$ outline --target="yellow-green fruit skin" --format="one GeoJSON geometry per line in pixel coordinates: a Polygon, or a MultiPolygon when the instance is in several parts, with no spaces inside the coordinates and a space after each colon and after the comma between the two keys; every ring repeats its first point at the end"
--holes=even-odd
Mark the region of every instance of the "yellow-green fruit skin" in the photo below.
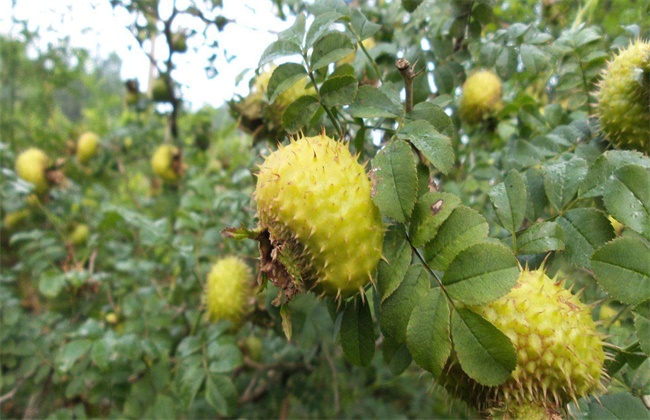
{"type": "Polygon", "coordinates": [[[90,232],[89,227],[85,224],[78,224],[74,229],[70,235],[69,239],[72,244],[76,246],[80,246],[85,244],[88,238],[90,232]]]}
{"type": "Polygon", "coordinates": [[[169,145],[161,145],[155,152],[152,157],[151,162],[152,168],[155,174],[165,181],[172,183],[177,181],[180,177],[178,173],[174,169],[173,163],[175,155],[178,155],[179,151],[177,147],[169,145]]]}
{"type": "Polygon", "coordinates": [[[29,209],[23,209],[18,211],[17,211],[6,214],[3,220],[5,229],[10,230],[17,226],[30,215],[29,209]]]}
{"type": "Polygon", "coordinates": [[[46,154],[41,150],[36,148],[29,148],[18,156],[15,166],[16,172],[20,178],[33,184],[37,193],[45,193],[49,188],[49,184],[46,177],[46,171],[50,163],[50,161],[46,154]]]}
{"type": "Polygon", "coordinates": [[[605,357],[602,340],[593,321],[590,308],[560,284],[551,279],[541,270],[534,271],[524,270],[520,275],[517,285],[506,295],[495,301],[472,309],[492,323],[511,339],[517,353],[517,367],[505,383],[491,390],[495,401],[507,404],[530,402],[558,407],[600,389],[600,379],[605,357]]]}
{"type": "Polygon", "coordinates": [[[252,273],[249,267],[240,257],[230,256],[218,260],[213,266],[207,277],[207,282],[204,297],[204,303],[206,306],[208,319],[212,322],[220,320],[229,320],[235,327],[241,323],[245,308],[247,298],[251,295],[252,273]]]}
{"type": "Polygon", "coordinates": [[[502,83],[497,75],[489,71],[482,70],[474,73],[468,77],[463,85],[463,90],[459,105],[459,115],[462,120],[470,124],[474,124],[479,122],[488,114],[496,110],[501,100],[502,88],[502,83]]]}
{"type": "Polygon", "coordinates": [[[159,78],[154,81],[152,88],[152,99],[157,102],[168,102],[172,100],[172,96],[170,91],[165,81],[159,78]]]}
{"type": "Polygon", "coordinates": [[[255,194],[260,224],[268,229],[272,240],[289,243],[296,243],[301,251],[301,275],[308,284],[331,296],[349,296],[365,286],[371,279],[381,255],[384,228],[379,211],[371,198],[371,183],[364,169],[350,153],[346,144],[334,140],[324,135],[301,138],[271,154],[260,167],[255,194]]]}
{"type": "Polygon", "coordinates": [[[78,140],[77,145],[76,155],[77,159],[80,163],[84,164],[90,161],[97,154],[99,146],[99,138],[96,133],[91,132],[87,132],[82,134],[78,140]]]}
{"type": "Polygon", "coordinates": [[[596,96],[598,100],[597,113],[602,131],[610,142],[619,147],[627,149],[635,149],[648,154],[650,146],[650,43],[638,40],[620,53],[611,61],[603,72],[602,77],[596,96]]]}

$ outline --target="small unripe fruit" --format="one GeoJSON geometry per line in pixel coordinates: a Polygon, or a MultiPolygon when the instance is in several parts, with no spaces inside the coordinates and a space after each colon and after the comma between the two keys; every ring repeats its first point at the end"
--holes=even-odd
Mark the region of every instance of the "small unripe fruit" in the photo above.
{"type": "Polygon", "coordinates": [[[77,246],[84,245],[87,241],[90,232],[89,227],[85,224],[77,224],[69,235],[69,241],[72,245],[77,246]]]}
{"type": "Polygon", "coordinates": [[[106,322],[110,323],[108,324],[113,324],[117,323],[118,318],[114,312],[109,312],[105,317],[106,322]]]}
{"type": "Polygon", "coordinates": [[[529,404],[551,408],[559,408],[570,401],[578,399],[602,388],[600,383],[605,357],[602,340],[593,321],[590,308],[559,283],[546,276],[542,270],[532,271],[524,270],[520,275],[517,285],[506,295],[495,301],[472,309],[492,323],[511,339],[517,353],[517,367],[506,382],[496,387],[487,387],[479,385],[458,369],[453,370],[453,374],[442,376],[441,380],[450,391],[483,409],[506,407],[518,404],[529,404]]]}
{"type": "Polygon", "coordinates": [[[171,102],[173,98],[170,90],[167,84],[164,79],[159,78],[154,81],[152,88],[152,97],[153,101],[158,102],[171,102]]]}
{"type": "Polygon", "coordinates": [[[16,172],[22,179],[33,184],[37,193],[43,193],[47,191],[49,187],[49,183],[47,179],[47,170],[50,165],[50,161],[46,154],[42,150],[35,148],[29,148],[18,156],[15,166],[16,172]]]}
{"type": "MultiPolygon", "coordinates": [[[[282,280],[278,281],[289,298],[291,290],[312,289],[333,296],[348,296],[362,289],[371,280],[377,264],[381,256],[384,226],[378,209],[371,198],[371,184],[364,169],[350,153],[347,145],[321,134],[315,137],[301,138],[271,154],[260,167],[256,189],[254,193],[261,228],[268,231],[271,245],[277,250],[296,261],[300,279],[295,278],[288,284],[282,280]]],[[[269,276],[273,282],[274,269],[271,263],[269,276]]],[[[265,266],[265,255],[261,258],[265,266]]]]}
{"type": "Polygon", "coordinates": [[[635,149],[646,153],[650,153],[650,43],[638,40],[626,49],[621,51],[608,65],[602,74],[602,78],[596,96],[598,100],[597,111],[600,123],[601,130],[612,144],[627,149],[635,149]]]}
{"type": "Polygon", "coordinates": [[[4,227],[8,230],[11,230],[17,226],[28,217],[29,217],[30,213],[28,209],[23,209],[18,211],[12,212],[6,214],[3,220],[4,227]]]}
{"type": "Polygon", "coordinates": [[[97,154],[99,146],[99,137],[95,133],[91,132],[84,132],[78,140],[76,150],[76,155],[77,159],[80,163],[84,164],[90,161],[97,154]]]}
{"type": "Polygon", "coordinates": [[[468,77],[463,85],[463,90],[459,105],[459,116],[465,123],[474,124],[479,122],[487,115],[496,110],[501,100],[502,89],[502,85],[501,81],[497,75],[489,71],[482,70],[474,73],[468,77]]]}
{"type": "Polygon", "coordinates": [[[151,162],[152,168],[155,174],[167,182],[173,183],[179,180],[181,176],[182,164],[180,151],[177,147],[169,145],[161,145],[156,151],[152,157],[151,162]]]}
{"type": "Polygon", "coordinates": [[[248,352],[250,359],[256,362],[260,362],[262,358],[263,345],[261,340],[257,337],[253,336],[248,336],[245,341],[245,345],[248,352]]]}
{"type": "Polygon", "coordinates": [[[248,297],[252,296],[252,274],[250,268],[241,258],[230,256],[221,259],[214,264],[208,276],[203,299],[206,306],[208,319],[213,322],[220,320],[229,320],[236,328],[241,323],[245,310],[246,302],[248,297]]]}
{"type": "Polygon", "coordinates": [[[183,53],[187,51],[187,36],[183,33],[176,33],[172,35],[172,39],[171,50],[176,52],[183,53]]]}

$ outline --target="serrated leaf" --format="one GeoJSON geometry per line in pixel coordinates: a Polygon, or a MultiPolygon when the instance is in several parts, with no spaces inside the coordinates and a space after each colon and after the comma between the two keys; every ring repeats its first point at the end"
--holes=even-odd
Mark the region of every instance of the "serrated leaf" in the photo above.
{"type": "Polygon", "coordinates": [[[611,177],[617,169],[631,164],[641,166],[645,168],[650,168],[650,160],[641,153],[634,151],[626,151],[612,150],[606,152],[600,156],[590,168],[586,177],[580,186],[579,191],[580,197],[585,198],[595,197],[601,195],[604,191],[611,177]]]}
{"type": "Polygon", "coordinates": [[[508,337],[492,324],[479,315],[465,308],[460,308],[452,312],[451,327],[453,345],[462,369],[473,379],[484,386],[496,386],[506,381],[517,364],[517,358],[514,346],[508,337]]]}
{"type": "Polygon", "coordinates": [[[650,299],[650,247],[640,239],[634,238],[619,238],[598,249],[591,258],[592,269],[599,284],[612,298],[627,304],[637,304],[650,299]]]}
{"type": "Polygon", "coordinates": [[[315,96],[306,95],[299,98],[287,107],[282,116],[282,124],[286,131],[291,134],[298,132],[303,127],[308,124],[317,111],[320,106],[320,104],[315,96]]]}
{"type": "Polygon", "coordinates": [[[568,161],[563,161],[543,166],[545,191],[551,205],[558,211],[562,209],[572,200],[576,193],[587,172],[587,163],[583,158],[574,157],[568,161]]]}
{"type": "Polygon", "coordinates": [[[428,122],[440,133],[446,135],[451,138],[455,136],[456,132],[451,119],[444,111],[442,107],[435,105],[430,102],[422,102],[415,105],[412,110],[407,114],[407,118],[413,121],[420,120],[424,120],[428,122]]]}
{"type": "Polygon", "coordinates": [[[471,246],[457,255],[447,269],[442,280],[449,295],[453,298],[469,305],[481,305],[497,299],[508,293],[517,282],[520,270],[517,259],[509,248],[497,243],[479,243],[471,246]]]}
{"type": "Polygon", "coordinates": [[[597,209],[589,208],[578,208],[567,211],[562,217],[557,218],[557,223],[562,227],[564,234],[565,250],[565,254],[570,261],[578,266],[587,268],[591,267],[590,259],[594,251],[615,237],[614,230],[610,222],[605,214],[597,209]]]}
{"type": "Polygon", "coordinates": [[[336,106],[349,104],[354,100],[358,87],[358,80],[352,75],[345,76],[331,77],[323,83],[320,89],[321,101],[326,106],[336,106]]]}
{"type": "Polygon", "coordinates": [[[542,216],[548,200],[545,193],[543,182],[543,173],[539,168],[531,167],[525,174],[526,179],[527,201],[526,218],[532,222],[542,216]]]}
{"type": "Polygon", "coordinates": [[[454,163],[454,154],[450,137],[439,133],[428,121],[422,120],[417,120],[406,124],[397,134],[398,138],[408,139],[433,165],[433,166],[445,174],[449,173],[454,163]]]}
{"type": "Polygon", "coordinates": [[[383,215],[392,218],[401,223],[405,223],[410,217],[417,198],[417,175],[415,159],[408,144],[402,141],[396,140],[378,152],[372,161],[373,200],[383,215]]]}
{"type": "Polygon", "coordinates": [[[282,326],[283,332],[288,341],[291,341],[293,329],[292,328],[291,316],[289,308],[287,304],[283,304],[280,309],[280,313],[282,322],[282,326]]]}
{"type": "Polygon", "coordinates": [[[650,413],[641,400],[628,393],[613,394],[600,396],[597,400],[592,400],[588,406],[588,419],[620,419],[622,420],[633,419],[641,420],[646,419],[650,419],[650,413]]]}
{"type": "Polygon", "coordinates": [[[408,323],[406,335],[406,342],[413,358],[420,367],[432,373],[436,378],[442,374],[442,370],[451,352],[449,309],[447,301],[440,287],[430,290],[420,301],[412,312],[408,323]]]}
{"type": "Polygon", "coordinates": [[[526,69],[533,74],[536,74],[543,70],[547,67],[550,60],[550,55],[540,48],[536,46],[527,44],[522,44],[520,48],[520,53],[522,61],[526,69]]]}
{"type": "Polygon", "coordinates": [[[411,262],[411,248],[405,238],[405,234],[401,225],[392,225],[388,230],[385,236],[382,253],[383,259],[378,262],[378,277],[377,286],[383,300],[390,296],[401,283],[411,262]]]}
{"type": "Polygon", "coordinates": [[[512,234],[514,235],[523,222],[525,216],[527,197],[526,185],[522,176],[516,170],[510,170],[504,182],[496,185],[489,191],[489,195],[502,226],[512,234]]]}
{"type": "Polygon", "coordinates": [[[517,237],[517,247],[516,252],[519,254],[539,254],[554,251],[564,250],[565,246],[564,239],[564,234],[561,226],[554,222],[541,222],[530,226],[517,237]]]}
{"type": "Polygon", "coordinates": [[[287,41],[292,42],[300,46],[303,42],[305,36],[306,24],[306,18],[305,13],[301,13],[296,16],[294,24],[289,28],[283,31],[278,34],[278,39],[287,41]]]}
{"type": "Polygon", "coordinates": [[[349,17],[337,11],[332,11],[316,16],[309,28],[306,38],[306,46],[309,47],[313,46],[315,42],[319,40],[330,28],[333,23],[341,19],[349,20],[349,17]]]}
{"type": "Polygon", "coordinates": [[[405,343],[398,343],[388,336],[385,335],[381,347],[384,360],[394,375],[400,375],[410,365],[412,358],[410,353],[405,343]]]}
{"type": "Polygon", "coordinates": [[[633,309],[635,329],[640,346],[646,355],[650,356],[650,300],[641,303],[633,309]]]}
{"type": "Polygon", "coordinates": [[[209,365],[208,370],[212,373],[225,373],[230,372],[237,368],[243,364],[243,356],[240,349],[234,344],[228,343],[222,344],[218,341],[214,341],[209,344],[207,348],[207,354],[210,360],[212,360],[209,365]]]}
{"type": "Polygon", "coordinates": [[[428,192],[420,197],[413,211],[411,221],[409,228],[409,234],[411,241],[415,247],[419,247],[423,246],[435,237],[442,223],[449,217],[452,212],[461,202],[460,198],[453,194],[441,192],[428,192]]]}
{"type": "Polygon", "coordinates": [[[650,172],[640,166],[628,165],[617,170],[614,179],[610,180],[604,191],[603,196],[604,202],[608,212],[617,220],[650,240],[650,172]]]}
{"type": "Polygon", "coordinates": [[[402,109],[394,104],[387,95],[374,86],[364,85],[359,88],[353,102],[349,107],[347,111],[352,117],[359,118],[392,118],[397,117],[402,114],[402,109]]]}
{"type": "Polygon", "coordinates": [[[349,37],[343,33],[337,32],[331,32],[318,40],[314,46],[310,61],[312,70],[317,70],[326,66],[354,52],[354,47],[349,37]]]}
{"type": "Polygon", "coordinates": [[[340,332],[341,345],[346,359],[352,364],[360,366],[368,366],[373,359],[375,348],[374,329],[369,304],[358,297],[353,301],[348,303],[343,313],[340,332]]]}
{"type": "Polygon", "coordinates": [[[65,275],[56,273],[57,272],[48,271],[42,275],[39,281],[39,290],[41,294],[48,298],[53,298],[57,297],[66,286],[66,282],[65,275]]]}
{"type": "Polygon", "coordinates": [[[237,407],[237,402],[238,392],[230,377],[220,374],[212,374],[207,377],[205,392],[206,401],[222,416],[232,416],[237,407]]]}
{"type": "Polygon", "coordinates": [[[292,41],[286,40],[277,40],[269,45],[265,50],[262,55],[258,64],[258,68],[277,59],[293,55],[299,55],[302,51],[300,45],[292,41]]]}
{"type": "Polygon", "coordinates": [[[92,345],[92,341],[88,339],[77,339],[79,340],[70,341],[62,347],[60,349],[56,359],[58,369],[62,372],[68,372],[73,366],[75,362],[86,354],[90,349],[92,345]]]}
{"type": "Polygon", "coordinates": [[[359,9],[353,7],[351,14],[351,25],[355,33],[358,37],[357,42],[362,41],[372,36],[376,33],[381,29],[381,25],[375,23],[370,21],[361,13],[359,9]]]}
{"type": "Polygon", "coordinates": [[[400,344],[405,342],[406,338],[406,330],[410,314],[421,298],[430,289],[430,284],[427,273],[423,266],[418,264],[413,264],[407,271],[404,279],[396,290],[388,297],[381,302],[381,315],[380,324],[382,332],[400,344]]]}
{"type": "Polygon", "coordinates": [[[445,271],[453,259],[462,251],[472,245],[482,241],[488,236],[489,228],[488,224],[484,218],[476,211],[464,206],[459,206],[454,209],[452,213],[443,223],[439,229],[437,235],[425,248],[424,257],[432,269],[445,271]]]}
{"type": "Polygon", "coordinates": [[[284,63],[274,69],[267,86],[267,96],[272,104],[279,95],[291,87],[299,81],[305,79],[307,73],[302,65],[294,63],[284,63]]]}

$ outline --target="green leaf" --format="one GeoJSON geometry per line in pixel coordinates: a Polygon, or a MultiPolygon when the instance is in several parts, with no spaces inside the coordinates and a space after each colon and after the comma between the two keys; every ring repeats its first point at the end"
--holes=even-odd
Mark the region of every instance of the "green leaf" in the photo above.
{"type": "Polygon", "coordinates": [[[258,68],[277,59],[293,55],[299,55],[302,51],[300,45],[292,41],[284,40],[277,40],[269,45],[265,50],[262,55],[258,64],[258,68]]]}
{"type": "Polygon", "coordinates": [[[408,144],[402,141],[395,140],[378,152],[372,161],[373,199],[383,215],[390,217],[401,223],[405,223],[409,219],[417,198],[417,175],[415,159],[408,144]]]}
{"type": "Polygon", "coordinates": [[[435,237],[441,225],[450,215],[454,209],[460,205],[461,201],[459,197],[453,194],[441,192],[428,192],[420,197],[413,211],[411,221],[409,228],[409,234],[411,241],[415,247],[419,247],[423,246],[435,237]]]}
{"type": "Polygon", "coordinates": [[[442,107],[435,105],[430,102],[423,102],[415,105],[412,110],[407,114],[407,118],[413,121],[420,120],[424,120],[428,122],[440,133],[452,138],[457,135],[457,133],[454,127],[452,120],[444,111],[442,107]]]}
{"type": "Polygon", "coordinates": [[[280,308],[280,312],[282,323],[282,328],[285,335],[288,341],[291,341],[293,330],[291,319],[291,314],[288,306],[285,302],[280,308]]]}
{"type": "Polygon", "coordinates": [[[526,218],[531,221],[534,221],[543,215],[548,200],[545,193],[543,179],[543,172],[539,169],[535,167],[531,167],[526,173],[527,206],[526,213],[526,218]]]}
{"type": "Polygon", "coordinates": [[[307,33],[306,40],[306,46],[311,47],[317,41],[329,30],[333,23],[339,20],[349,20],[349,17],[337,11],[332,11],[316,16],[307,33]]]}
{"type": "Polygon", "coordinates": [[[56,360],[58,369],[64,373],[69,371],[77,360],[84,356],[90,349],[93,342],[88,339],[80,339],[78,340],[70,341],[59,350],[56,360]]]}
{"type": "Polygon", "coordinates": [[[343,33],[337,32],[331,32],[318,40],[314,46],[310,61],[312,70],[317,70],[326,66],[354,52],[354,47],[349,37],[343,33]]]}
{"type": "Polygon", "coordinates": [[[551,251],[557,251],[565,249],[563,228],[555,222],[540,222],[528,227],[517,239],[517,247],[516,252],[519,254],[539,254],[551,251]]]}
{"type": "Polygon", "coordinates": [[[243,364],[243,357],[241,352],[237,345],[228,343],[229,344],[222,344],[217,341],[212,341],[207,348],[207,355],[211,361],[208,368],[211,373],[225,373],[230,372],[237,368],[243,364]]]}
{"type": "Polygon", "coordinates": [[[572,200],[578,189],[578,187],[586,175],[587,171],[587,163],[583,158],[574,157],[568,161],[563,161],[543,166],[545,191],[551,205],[558,211],[562,209],[572,200]]]}
{"type": "Polygon", "coordinates": [[[580,198],[588,198],[602,195],[611,177],[617,169],[631,164],[641,166],[645,168],[650,168],[650,160],[640,152],[611,150],[606,152],[597,159],[590,169],[586,177],[580,186],[579,191],[580,198]]]}
{"type": "Polygon", "coordinates": [[[442,370],[451,352],[449,309],[447,301],[440,288],[434,288],[429,291],[412,311],[407,327],[406,342],[413,358],[420,367],[432,373],[437,378],[442,374],[442,370]]]}
{"type": "Polygon", "coordinates": [[[373,86],[365,85],[359,88],[353,102],[349,107],[347,111],[352,117],[361,118],[392,118],[397,117],[402,114],[402,109],[394,104],[385,93],[373,86]]]}
{"type": "Polygon", "coordinates": [[[497,299],[508,293],[517,282],[520,270],[517,259],[509,248],[497,243],[479,243],[471,246],[457,255],[447,269],[442,280],[448,293],[451,297],[469,305],[481,305],[497,299]]]}
{"type": "Polygon", "coordinates": [[[299,13],[296,17],[294,24],[289,28],[283,31],[278,34],[278,39],[291,42],[300,46],[303,42],[305,36],[306,24],[306,17],[304,13],[299,13]]]}
{"type": "Polygon", "coordinates": [[[615,178],[610,181],[605,189],[603,196],[604,202],[608,212],[617,220],[650,240],[650,171],[640,166],[628,165],[617,170],[615,174],[615,178]]]}
{"type": "Polygon", "coordinates": [[[324,82],[320,89],[320,93],[322,102],[325,106],[333,106],[346,105],[352,102],[356,94],[358,87],[358,80],[353,76],[347,76],[331,77],[324,82]]]}
{"type": "Polygon", "coordinates": [[[550,60],[550,55],[538,47],[533,45],[523,44],[520,48],[520,54],[524,65],[526,69],[533,74],[536,74],[542,71],[547,67],[550,60]]]}
{"type": "Polygon", "coordinates": [[[405,343],[398,343],[388,336],[385,335],[381,347],[384,360],[394,375],[400,375],[411,364],[412,358],[410,353],[405,343]]]}
{"type": "Polygon", "coordinates": [[[383,259],[379,261],[378,268],[378,278],[377,285],[383,301],[389,296],[398,288],[402,281],[411,262],[411,249],[405,238],[405,233],[401,225],[392,225],[388,230],[385,236],[382,253],[383,259]]]}
{"type": "Polygon", "coordinates": [[[496,63],[496,69],[499,77],[504,80],[508,80],[516,72],[518,55],[514,48],[515,47],[503,47],[500,51],[497,56],[496,63]]]}
{"type": "Polygon", "coordinates": [[[602,211],[592,208],[578,208],[567,211],[563,216],[558,218],[557,222],[562,228],[564,233],[565,249],[565,254],[570,261],[574,264],[581,267],[590,268],[591,264],[590,259],[595,250],[615,237],[614,230],[606,215],[602,211]]]}
{"type": "Polygon", "coordinates": [[[619,419],[623,420],[632,419],[640,420],[645,419],[650,419],[650,413],[641,400],[628,393],[619,393],[600,396],[597,400],[592,400],[588,406],[588,415],[589,419],[619,419]]]}
{"type": "Polygon", "coordinates": [[[452,313],[451,326],[452,338],[455,351],[462,369],[473,379],[484,386],[496,386],[506,381],[517,364],[517,358],[514,346],[508,337],[492,324],[479,315],[465,308],[460,308],[452,313]]]}
{"type": "Polygon", "coordinates": [[[315,96],[306,95],[299,98],[287,107],[282,116],[282,124],[286,131],[291,134],[298,132],[303,127],[308,124],[320,106],[320,104],[315,96]]]}
{"type": "Polygon", "coordinates": [[[368,366],[374,357],[375,346],[374,329],[370,309],[370,305],[359,297],[347,304],[344,310],[340,330],[340,338],[343,351],[346,358],[350,363],[360,366],[368,366]]]}
{"type": "Polygon", "coordinates": [[[444,271],[458,254],[465,249],[474,244],[482,241],[488,236],[489,226],[485,219],[476,211],[462,205],[455,208],[450,216],[447,218],[439,229],[437,235],[425,248],[424,256],[430,267],[436,270],[444,271]]]}
{"type": "Polygon", "coordinates": [[[591,259],[592,268],[599,284],[612,298],[627,304],[637,304],[650,299],[650,246],[636,238],[619,238],[596,250],[591,259]]]}
{"type": "Polygon", "coordinates": [[[230,377],[220,374],[212,374],[207,377],[205,392],[206,401],[222,416],[230,417],[235,413],[237,406],[237,402],[238,392],[230,377]]]}
{"type": "Polygon", "coordinates": [[[355,33],[358,37],[357,42],[362,41],[372,36],[376,33],[381,29],[381,25],[370,21],[356,8],[353,8],[351,15],[351,25],[355,33]]]}
{"type": "Polygon", "coordinates": [[[48,270],[43,274],[39,280],[39,290],[45,297],[50,298],[54,298],[58,296],[65,287],[66,285],[65,275],[53,270],[48,270]]]}
{"type": "Polygon", "coordinates": [[[400,344],[405,342],[406,338],[406,331],[410,314],[421,298],[429,290],[430,285],[427,273],[423,266],[418,264],[414,264],[408,269],[404,279],[396,290],[388,297],[381,302],[381,315],[380,324],[382,332],[400,344]]]}
{"type": "Polygon", "coordinates": [[[294,63],[284,63],[274,69],[267,86],[267,96],[270,102],[274,102],[279,95],[301,80],[305,79],[307,73],[302,65],[294,63]]]}
{"type": "Polygon", "coordinates": [[[502,226],[513,235],[523,222],[525,215],[527,196],[526,186],[523,177],[515,169],[509,171],[504,182],[496,185],[489,191],[489,195],[502,226]]]}
{"type": "Polygon", "coordinates": [[[635,318],[634,321],[636,331],[640,346],[646,355],[650,356],[650,300],[647,300],[636,306],[633,310],[635,318]]]}
{"type": "Polygon", "coordinates": [[[449,173],[454,163],[454,153],[451,143],[451,139],[447,136],[439,133],[428,121],[422,120],[418,120],[406,124],[397,134],[398,138],[407,139],[439,170],[445,174],[449,173]]]}

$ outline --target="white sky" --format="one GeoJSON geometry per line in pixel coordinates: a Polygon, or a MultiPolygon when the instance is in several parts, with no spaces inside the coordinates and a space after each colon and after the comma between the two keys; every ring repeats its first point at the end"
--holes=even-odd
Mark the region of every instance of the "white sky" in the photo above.
{"type": "MultiPolygon", "coordinates": [[[[235,91],[235,80],[238,74],[248,68],[256,68],[259,58],[266,47],[276,39],[276,33],[290,26],[294,20],[283,21],[275,16],[273,4],[268,0],[224,0],[223,16],[237,21],[226,26],[223,32],[213,31],[208,35],[219,42],[219,46],[226,49],[229,56],[237,56],[228,64],[219,49],[217,62],[218,76],[209,80],[205,73],[206,58],[211,52],[209,48],[201,45],[203,37],[197,36],[188,40],[188,53],[177,54],[175,79],[183,85],[183,96],[195,110],[205,104],[219,106],[236,93],[246,94],[247,84],[242,82],[235,91]]],[[[39,28],[42,47],[49,42],[56,43],[61,38],[69,35],[72,46],[88,49],[93,56],[107,57],[111,52],[116,52],[122,59],[122,79],[136,78],[140,81],[141,91],[146,89],[149,72],[149,61],[126,26],[131,22],[131,17],[122,8],[112,9],[109,0],[15,0],[14,16],[21,20],[27,20],[31,29],[39,28]]],[[[0,33],[17,35],[17,28],[11,28],[12,0],[0,0],[0,33]]],[[[167,51],[166,42],[156,42],[156,54],[166,58],[167,51]]],[[[187,27],[196,20],[176,18],[176,22],[182,27],[187,27]]],[[[160,12],[165,14],[165,5],[171,4],[171,0],[163,0],[160,12]]],[[[177,7],[181,8],[188,4],[188,0],[177,0],[177,7]]]]}

